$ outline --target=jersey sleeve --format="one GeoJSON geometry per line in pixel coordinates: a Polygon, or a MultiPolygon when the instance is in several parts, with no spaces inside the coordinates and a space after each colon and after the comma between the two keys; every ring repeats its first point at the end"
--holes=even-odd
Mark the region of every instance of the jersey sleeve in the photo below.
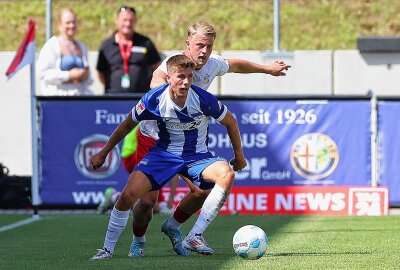
{"type": "Polygon", "coordinates": [[[211,116],[219,122],[225,117],[228,110],[227,111],[227,107],[218,100],[216,100],[217,102],[217,106],[212,107],[211,112],[211,116]]]}
{"type": "Polygon", "coordinates": [[[227,73],[229,69],[229,64],[227,60],[221,56],[219,55],[214,55],[215,62],[217,63],[218,69],[217,67],[218,73],[217,71],[217,76],[221,76],[227,73]]]}
{"type": "Polygon", "coordinates": [[[157,70],[163,71],[166,75],[167,73],[167,65],[166,63],[169,58],[166,58],[166,60],[165,58],[157,68],[157,70]]]}
{"type": "Polygon", "coordinates": [[[142,97],[142,99],[133,107],[132,112],[132,120],[135,122],[139,122],[145,120],[153,120],[155,119],[153,114],[152,112],[152,108],[150,108],[148,100],[149,100],[148,96],[147,94],[142,97]]]}
{"type": "Polygon", "coordinates": [[[173,56],[177,55],[181,55],[183,53],[175,53],[165,58],[161,63],[156,70],[158,70],[163,71],[166,75],[167,73],[167,63],[168,59],[172,57],[173,56]]]}

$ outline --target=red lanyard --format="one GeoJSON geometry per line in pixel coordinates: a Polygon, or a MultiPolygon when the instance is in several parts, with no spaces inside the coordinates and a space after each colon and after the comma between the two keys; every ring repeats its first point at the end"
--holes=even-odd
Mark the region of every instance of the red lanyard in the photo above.
{"type": "Polygon", "coordinates": [[[124,75],[128,75],[129,73],[128,65],[128,61],[131,55],[131,51],[133,44],[133,43],[131,40],[127,41],[126,46],[123,45],[122,42],[121,36],[119,34],[118,38],[119,38],[118,42],[119,48],[121,55],[123,61],[124,75]]]}

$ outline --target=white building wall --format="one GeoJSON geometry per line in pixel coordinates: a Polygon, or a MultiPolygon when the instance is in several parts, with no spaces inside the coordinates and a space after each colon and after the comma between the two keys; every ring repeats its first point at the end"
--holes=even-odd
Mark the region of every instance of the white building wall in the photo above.
{"type": "Polygon", "coordinates": [[[334,52],[334,68],[332,73],[334,74],[334,94],[338,95],[347,94],[365,95],[370,89],[377,95],[381,95],[400,96],[400,53],[361,53],[356,50],[343,50],[334,52]]]}
{"type": "Polygon", "coordinates": [[[243,59],[262,64],[270,64],[277,60],[283,60],[293,67],[285,73],[288,75],[281,77],[275,77],[270,75],[260,74],[245,74],[229,73],[221,78],[221,94],[226,95],[242,95],[245,93],[249,95],[325,95],[332,94],[332,51],[296,51],[290,54],[288,53],[275,56],[271,53],[267,54],[259,51],[223,51],[221,55],[226,58],[236,59],[243,59]]]}

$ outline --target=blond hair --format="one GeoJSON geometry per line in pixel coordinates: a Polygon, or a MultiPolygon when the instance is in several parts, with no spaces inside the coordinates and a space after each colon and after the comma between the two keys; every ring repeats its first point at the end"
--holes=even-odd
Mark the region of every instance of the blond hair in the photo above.
{"type": "Polygon", "coordinates": [[[212,25],[204,21],[200,21],[192,25],[187,28],[187,37],[190,37],[194,35],[199,34],[207,36],[211,36],[214,40],[216,37],[216,32],[212,25]]]}
{"type": "Polygon", "coordinates": [[[167,71],[168,73],[172,73],[185,69],[189,68],[194,69],[195,67],[195,63],[187,57],[183,55],[177,55],[170,57],[167,61],[167,71]]]}
{"type": "Polygon", "coordinates": [[[74,15],[76,18],[76,15],[74,11],[70,8],[62,8],[60,11],[59,16],[60,22],[62,19],[62,17],[64,13],[70,13],[74,15]]]}

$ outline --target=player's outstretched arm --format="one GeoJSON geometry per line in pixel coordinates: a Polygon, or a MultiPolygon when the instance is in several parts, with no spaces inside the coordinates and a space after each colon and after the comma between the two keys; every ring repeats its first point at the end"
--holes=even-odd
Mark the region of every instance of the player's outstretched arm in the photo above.
{"type": "Polygon", "coordinates": [[[167,83],[167,74],[162,71],[158,69],[156,69],[153,73],[152,79],[150,84],[150,88],[153,88],[163,84],[167,83]]]}
{"type": "Polygon", "coordinates": [[[227,59],[227,60],[229,64],[229,68],[228,72],[241,73],[262,73],[269,74],[275,76],[285,76],[286,74],[284,71],[289,69],[291,66],[285,63],[284,61],[280,60],[274,62],[269,65],[262,65],[252,62],[246,60],[236,59],[227,59]]]}
{"type": "Polygon", "coordinates": [[[228,111],[226,115],[220,122],[223,125],[227,128],[227,131],[231,141],[234,153],[234,159],[230,162],[233,167],[234,171],[239,171],[243,169],[247,165],[243,152],[242,148],[241,139],[238,126],[236,121],[232,114],[228,111]]]}
{"type": "Polygon", "coordinates": [[[108,154],[133,128],[138,124],[132,120],[132,112],[130,112],[127,118],[123,121],[120,124],[115,130],[109,139],[106,144],[100,151],[100,152],[92,156],[91,155],[90,161],[92,165],[93,169],[97,170],[98,169],[103,165],[108,154]]]}

